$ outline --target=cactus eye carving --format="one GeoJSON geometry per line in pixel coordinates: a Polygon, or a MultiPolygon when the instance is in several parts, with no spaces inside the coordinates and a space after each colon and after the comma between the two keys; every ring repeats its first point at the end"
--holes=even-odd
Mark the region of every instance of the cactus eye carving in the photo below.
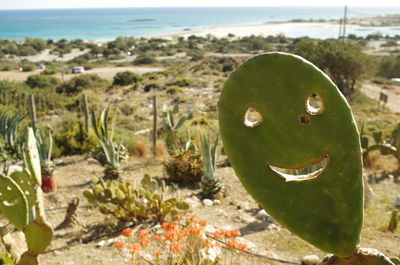
{"type": "Polygon", "coordinates": [[[263,118],[260,112],[257,110],[253,108],[249,107],[246,112],[244,116],[244,123],[246,127],[254,128],[255,127],[259,125],[263,122],[263,118]]]}
{"type": "Polygon", "coordinates": [[[306,111],[311,115],[318,115],[324,112],[324,104],[321,98],[317,92],[312,92],[307,98],[305,103],[306,107],[306,111]]]}

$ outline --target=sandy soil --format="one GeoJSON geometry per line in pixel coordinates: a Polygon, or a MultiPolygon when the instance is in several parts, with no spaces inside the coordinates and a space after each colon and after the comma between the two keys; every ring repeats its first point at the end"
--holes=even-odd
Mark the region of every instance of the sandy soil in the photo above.
{"type": "Polygon", "coordinates": [[[82,51],[78,49],[73,49],[70,53],[66,54],[62,57],[52,54],[50,54],[50,49],[46,49],[41,53],[36,55],[28,56],[21,56],[15,57],[13,58],[17,61],[27,60],[32,62],[49,61],[61,61],[63,62],[71,60],[78,56],[82,55],[88,52],[89,50],[87,49],[82,51]]]}
{"type": "Polygon", "coordinates": [[[383,85],[385,86],[375,84],[371,82],[364,82],[362,85],[361,90],[369,97],[378,100],[381,92],[387,95],[388,95],[388,101],[385,107],[389,108],[392,112],[400,113],[400,85],[383,85]]]}
{"type": "Polygon", "coordinates": [[[152,37],[161,37],[171,39],[178,37],[186,37],[193,35],[201,36],[205,37],[210,34],[216,37],[226,37],[230,33],[234,33],[234,35],[240,37],[254,35],[259,35],[264,36],[282,34],[289,36],[297,36],[299,32],[306,32],[309,37],[324,38],[322,33],[327,32],[338,31],[338,24],[330,23],[304,22],[305,23],[283,22],[281,23],[269,23],[253,25],[231,26],[206,27],[199,29],[185,31],[173,34],[157,35],[152,37]]]}

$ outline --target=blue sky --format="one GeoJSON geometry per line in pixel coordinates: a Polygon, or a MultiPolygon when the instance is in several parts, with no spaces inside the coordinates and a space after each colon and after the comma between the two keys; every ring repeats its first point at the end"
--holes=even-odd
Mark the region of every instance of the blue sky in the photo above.
{"type": "Polygon", "coordinates": [[[382,0],[378,1],[366,0],[331,0],[327,1],[315,0],[245,0],[247,1],[239,0],[188,0],[147,0],[143,1],[131,0],[0,0],[0,9],[36,9],[59,8],[72,8],[115,7],[150,7],[173,6],[341,6],[345,5],[354,6],[400,6],[400,0],[382,0]]]}

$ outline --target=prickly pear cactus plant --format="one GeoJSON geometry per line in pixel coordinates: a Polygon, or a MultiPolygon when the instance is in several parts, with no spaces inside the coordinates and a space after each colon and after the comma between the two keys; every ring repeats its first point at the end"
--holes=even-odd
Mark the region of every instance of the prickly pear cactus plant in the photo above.
{"type": "Polygon", "coordinates": [[[101,213],[114,216],[121,221],[131,221],[135,223],[139,223],[151,221],[156,222],[160,222],[189,209],[189,204],[179,199],[179,196],[175,197],[169,192],[163,181],[160,186],[151,176],[146,174],[141,181],[141,187],[137,187],[135,182],[129,182],[121,180],[115,181],[111,180],[107,182],[97,178],[94,179],[92,188],[84,191],[83,195],[87,198],[89,202],[98,206],[101,213]]]}
{"type": "Polygon", "coordinates": [[[50,224],[46,221],[45,217],[42,191],[40,187],[40,162],[33,130],[29,127],[26,142],[24,149],[25,167],[29,170],[17,171],[8,176],[4,175],[0,176],[0,210],[16,228],[24,232],[28,248],[19,261],[17,265],[35,265],[39,264],[38,255],[48,247],[52,239],[53,234],[53,230],[50,224]]]}

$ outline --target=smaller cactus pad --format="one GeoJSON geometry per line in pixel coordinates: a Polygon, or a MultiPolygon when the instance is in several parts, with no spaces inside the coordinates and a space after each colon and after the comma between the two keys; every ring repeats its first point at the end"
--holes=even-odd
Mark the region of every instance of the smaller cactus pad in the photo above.
{"type": "Polygon", "coordinates": [[[7,218],[16,228],[21,230],[28,222],[28,202],[25,195],[23,191],[13,179],[4,176],[0,176],[0,210],[7,218]]]}
{"type": "Polygon", "coordinates": [[[34,178],[35,183],[40,186],[42,181],[41,172],[40,160],[39,153],[37,147],[36,137],[35,136],[32,128],[28,128],[28,132],[26,142],[26,146],[25,150],[26,154],[26,162],[30,173],[34,178]]]}

